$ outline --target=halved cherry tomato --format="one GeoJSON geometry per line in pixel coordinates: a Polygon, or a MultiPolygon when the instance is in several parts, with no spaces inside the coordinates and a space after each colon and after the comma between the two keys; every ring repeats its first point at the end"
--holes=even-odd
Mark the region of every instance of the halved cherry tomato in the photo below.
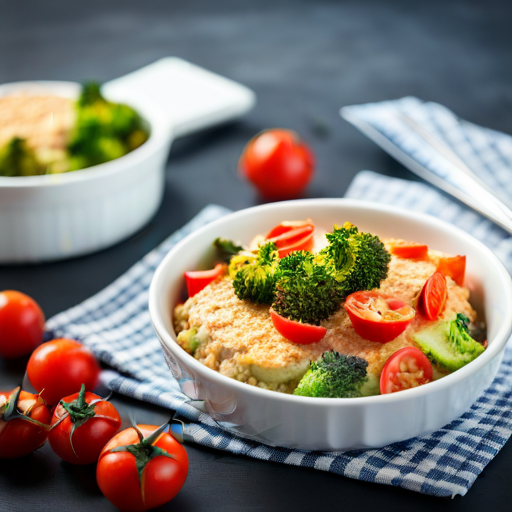
{"type": "Polygon", "coordinates": [[[428,253],[428,245],[422,244],[415,242],[409,242],[402,240],[397,240],[391,245],[390,252],[393,254],[401,258],[408,259],[422,259],[426,257],[428,253]]]}
{"type": "Polygon", "coordinates": [[[47,438],[51,412],[40,396],[29,393],[16,388],[13,392],[0,392],[0,459],[8,459],[21,457],[31,453],[44,444],[47,438]]]}
{"type": "Polygon", "coordinates": [[[413,308],[401,300],[375,291],[358,291],[348,296],[344,305],[356,333],[363,338],[367,340],[381,343],[385,343],[394,339],[404,331],[415,316],[415,312],[413,308]]]}
{"type": "Polygon", "coordinates": [[[425,384],[432,380],[433,372],[432,365],[426,356],[416,347],[409,346],[398,350],[388,358],[383,368],[380,379],[380,390],[381,394],[393,393],[425,384]]]}
{"type": "Polygon", "coordinates": [[[32,353],[27,366],[27,375],[33,387],[40,392],[44,400],[49,404],[55,404],[63,397],[79,391],[83,383],[88,391],[95,388],[98,382],[100,370],[99,364],[91,351],[80,343],[70,339],[62,338],[49,341],[41,345],[32,353]]]}
{"type": "Polygon", "coordinates": [[[11,290],[8,290],[0,292],[0,355],[5,358],[17,358],[28,354],[34,350],[43,340],[43,335],[45,323],[45,317],[39,305],[30,297],[20,292],[11,290]]]}
{"type": "Polygon", "coordinates": [[[293,222],[282,223],[272,229],[266,237],[266,241],[274,242],[278,250],[279,257],[282,258],[294,251],[302,250],[311,251],[314,244],[313,232],[315,227],[311,221],[301,221],[301,224],[293,222]]]}
{"type": "Polygon", "coordinates": [[[240,158],[238,166],[241,173],[245,175],[248,180],[253,183],[263,197],[267,199],[289,199],[298,197],[310,181],[314,171],[314,156],[309,147],[302,141],[297,133],[291,130],[283,129],[270,129],[262,132],[251,139],[246,145],[240,158]]]}
{"type": "Polygon", "coordinates": [[[102,449],[109,440],[118,432],[121,425],[121,419],[115,407],[109,402],[97,395],[86,391],[83,385],[80,392],[63,398],[55,408],[51,422],[52,428],[49,434],[49,442],[54,452],[64,460],[72,464],[84,465],[96,462],[102,449]]]}
{"type": "Polygon", "coordinates": [[[270,308],[270,313],[273,324],[276,329],[282,336],[291,341],[298,344],[310,344],[320,341],[325,335],[327,331],[325,327],[302,323],[300,322],[291,320],[280,315],[270,308]]]}
{"type": "Polygon", "coordinates": [[[425,283],[420,294],[417,307],[421,314],[429,320],[434,320],[438,319],[445,309],[447,298],[447,288],[445,275],[438,271],[437,270],[425,283]]]}
{"type": "Polygon", "coordinates": [[[437,270],[446,276],[450,277],[454,280],[457,285],[462,286],[464,282],[465,273],[466,265],[466,256],[459,255],[452,257],[444,257],[440,258],[438,263],[437,270]]]}
{"type": "Polygon", "coordinates": [[[121,510],[132,511],[148,510],[160,506],[174,498],[185,482],[188,471],[188,457],[184,447],[169,434],[162,432],[162,428],[148,425],[138,425],[137,430],[130,428],[124,430],[112,438],[104,447],[99,457],[96,474],[99,487],[108,500],[121,510]]]}
{"type": "Polygon", "coordinates": [[[214,281],[218,277],[224,274],[225,270],[225,265],[218,263],[214,268],[210,270],[198,271],[189,271],[185,272],[185,276],[189,298],[193,296],[203,289],[210,283],[214,281]]]}

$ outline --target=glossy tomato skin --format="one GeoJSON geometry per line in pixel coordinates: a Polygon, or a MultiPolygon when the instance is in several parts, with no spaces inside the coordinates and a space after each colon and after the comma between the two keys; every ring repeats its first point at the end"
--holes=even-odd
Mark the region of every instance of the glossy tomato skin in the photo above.
{"type": "MultiPolygon", "coordinates": [[[[76,427],[72,434],[73,424],[60,402],[54,410],[51,422],[52,426],[58,423],[49,433],[48,440],[54,452],[61,458],[67,462],[78,465],[92,464],[96,462],[102,449],[109,440],[118,432],[121,425],[121,419],[115,407],[110,402],[103,400],[100,396],[86,391],[84,400],[89,404],[93,401],[99,400],[94,407],[95,416],[89,419],[80,426],[76,427]],[[62,416],[67,416],[59,423],[62,416]],[[72,435],[72,445],[71,444],[71,433],[72,435]]],[[[60,400],[69,404],[78,398],[78,392],[60,400]]]]}
{"type": "MultiPolygon", "coordinates": [[[[128,511],[135,510],[147,510],[161,505],[173,499],[181,489],[187,477],[188,471],[188,456],[183,446],[167,433],[161,434],[154,445],[172,455],[173,459],[161,456],[151,459],[146,466],[143,480],[144,486],[144,502],[142,498],[142,491],[134,456],[125,451],[119,452],[109,452],[113,448],[138,443],[139,439],[137,433],[132,427],[121,432],[111,439],[103,449],[99,457],[96,474],[99,487],[105,496],[119,509],[128,511]]],[[[146,438],[159,427],[149,425],[137,425],[146,438]]]]}
{"type": "Polygon", "coordinates": [[[312,251],[314,244],[314,224],[310,221],[305,221],[301,223],[299,221],[295,222],[286,222],[274,227],[267,235],[266,240],[275,243],[277,248],[279,257],[283,258],[292,252],[301,250],[306,251],[312,251]]]}
{"type": "Polygon", "coordinates": [[[367,340],[380,343],[386,343],[395,339],[406,329],[413,319],[415,315],[414,309],[401,300],[395,298],[379,292],[371,291],[359,291],[348,296],[345,302],[345,309],[357,334],[367,340]],[[400,319],[389,321],[383,319],[375,320],[361,312],[363,310],[357,305],[362,304],[368,304],[370,301],[380,299],[386,302],[388,308],[393,311],[401,311],[400,319]]]}
{"type": "Polygon", "coordinates": [[[100,370],[99,364],[90,350],[75,340],[59,338],[40,345],[32,354],[27,365],[27,375],[32,385],[41,395],[48,404],[54,404],[63,397],[78,392],[84,383],[86,390],[92,390],[97,386],[100,370]]]}
{"type": "Polygon", "coordinates": [[[280,315],[272,309],[270,309],[270,313],[273,324],[277,331],[285,338],[295,343],[304,345],[318,342],[324,337],[327,331],[325,327],[307,324],[291,320],[280,315]]]}
{"type": "Polygon", "coordinates": [[[206,287],[210,283],[225,273],[226,266],[222,264],[217,264],[214,269],[202,271],[189,271],[185,272],[185,276],[187,287],[188,296],[192,297],[206,287]]]}
{"type": "Polygon", "coordinates": [[[417,347],[408,346],[398,350],[389,357],[383,368],[380,379],[380,390],[381,394],[387,394],[407,389],[428,383],[432,380],[433,374],[433,369],[432,365],[426,356],[417,347]]]}
{"type": "Polygon", "coordinates": [[[459,255],[452,257],[441,257],[438,263],[437,270],[443,274],[443,275],[451,277],[455,282],[458,286],[463,286],[464,282],[466,265],[466,256],[459,255]]]}
{"type": "Polygon", "coordinates": [[[438,271],[437,270],[433,275],[428,278],[423,287],[418,299],[418,309],[425,318],[432,321],[438,319],[442,314],[445,308],[447,300],[447,287],[445,275],[438,271]]]}
{"type": "Polygon", "coordinates": [[[29,354],[42,342],[45,324],[45,317],[39,305],[30,297],[20,292],[12,290],[0,291],[0,356],[8,359],[17,358],[29,354]]]}
{"type": "Polygon", "coordinates": [[[422,259],[426,257],[428,253],[428,247],[427,245],[414,242],[398,241],[392,245],[390,249],[391,254],[393,254],[401,258],[408,259],[422,259]]]}
{"type": "Polygon", "coordinates": [[[313,176],[314,169],[314,157],[312,152],[306,144],[302,142],[296,132],[284,129],[272,129],[261,132],[248,142],[239,161],[239,170],[253,183],[264,198],[272,200],[279,199],[289,199],[299,197],[313,176]]]}
{"type": "MultiPolygon", "coordinates": [[[[48,431],[40,426],[37,425],[23,419],[14,419],[7,422],[0,418],[0,459],[11,459],[21,457],[31,453],[44,444],[48,435],[48,431]]],[[[21,390],[21,392],[18,402],[18,408],[25,413],[30,407],[29,417],[45,425],[49,425],[51,417],[50,410],[38,396],[21,390]]],[[[0,395],[8,399],[12,392],[0,392],[0,395]]]]}

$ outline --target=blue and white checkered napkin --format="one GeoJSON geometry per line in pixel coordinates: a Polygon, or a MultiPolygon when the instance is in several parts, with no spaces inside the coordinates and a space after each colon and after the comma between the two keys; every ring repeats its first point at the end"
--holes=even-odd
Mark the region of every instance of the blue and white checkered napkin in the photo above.
{"type": "MultiPolygon", "coordinates": [[[[440,430],[429,435],[394,444],[381,449],[362,450],[349,452],[314,452],[271,447],[235,436],[220,429],[212,419],[189,404],[168,370],[158,341],[151,326],[147,308],[149,284],[155,268],[173,245],[193,230],[229,212],[220,206],[209,206],[191,221],[136,264],[126,273],[104,290],[81,304],[52,318],[47,324],[53,335],[76,338],[92,348],[98,357],[119,372],[107,372],[106,384],[114,391],[177,411],[186,422],[185,435],[187,439],[203,445],[266,460],[319,469],[362,480],[396,486],[435,496],[464,495],[487,464],[498,452],[512,433],[512,347],[508,348],[498,375],[492,385],[465,414],[440,430]]],[[[425,185],[382,176],[366,171],[358,174],[347,193],[348,197],[374,200],[436,215],[469,231],[493,249],[512,271],[512,246],[506,234],[489,222],[425,185]]]]}

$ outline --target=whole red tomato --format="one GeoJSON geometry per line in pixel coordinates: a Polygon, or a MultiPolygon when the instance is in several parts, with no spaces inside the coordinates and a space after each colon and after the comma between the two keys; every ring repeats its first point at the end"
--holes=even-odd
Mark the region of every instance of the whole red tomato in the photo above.
{"type": "Polygon", "coordinates": [[[86,390],[92,390],[97,386],[100,368],[94,356],[90,350],[78,342],[70,339],[63,338],[50,341],[41,345],[32,353],[27,366],[27,374],[31,383],[47,403],[54,404],[63,397],[80,391],[82,384],[85,385],[86,390]]]}
{"type": "Polygon", "coordinates": [[[52,427],[48,437],[50,445],[56,454],[67,462],[80,465],[89,464],[96,462],[103,447],[119,430],[121,423],[120,417],[115,407],[109,402],[104,400],[98,395],[86,391],[83,385],[80,393],[76,393],[62,399],[54,411],[51,423],[52,427]]]}
{"type": "Polygon", "coordinates": [[[97,471],[97,481],[102,492],[115,506],[122,510],[146,510],[162,505],[175,497],[182,487],[186,479],[188,471],[188,457],[184,448],[169,433],[163,433],[163,427],[144,425],[138,425],[137,429],[131,428],[124,430],[111,439],[103,449],[98,460],[97,471]]]}
{"type": "Polygon", "coordinates": [[[309,147],[301,141],[297,133],[291,130],[281,129],[271,129],[262,132],[251,139],[245,147],[239,161],[239,169],[256,187],[261,195],[267,199],[290,199],[300,196],[312,177],[314,170],[314,156],[309,147]]]}
{"type": "Polygon", "coordinates": [[[48,408],[40,397],[16,388],[11,392],[0,392],[0,459],[8,459],[21,457],[31,453],[44,444],[48,435],[48,430],[51,414],[48,408]]]}
{"type": "Polygon", "coordinates": [[[39,305],[30,297],[20,292],[11,290],[0,291],[0,355],[8,359],[20,357],[29,354],[38,345],[42,342],[45,323],[45,317],[39,305]]]}

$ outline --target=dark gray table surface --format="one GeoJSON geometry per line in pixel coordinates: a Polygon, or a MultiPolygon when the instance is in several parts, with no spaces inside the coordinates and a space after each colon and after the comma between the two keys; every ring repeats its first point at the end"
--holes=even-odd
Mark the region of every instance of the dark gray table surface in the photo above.
{"type": "MultiPolygon", "coordinates": [[[[510,52],[512,45],[512,3],[504,2],[428,1],[308,1],[230,0],[177,2],[168,0],[106,2],[94,0],[86,2],[29,0],[14,2],[0,0],[0,83],[30,79],[107,81],[168,55],[178,56],[250,86],[257,93],[258,105],[242,121],[175,141],[169,157],[164,202],[152,222],[130,239],[96,254],[61,262],[30,266],[0,266],[0,289],[20,289],[37,299],[48,317],[81,301],[103,288],[206,205],[214,202],[236,210],[260,203],[252,188],[236,175],[236,162],[246,141],[263,128],[280,126],[298,130],[317,155],[318,170],[307,192],[308,197],[341,197],[355,174],[363,168],[407,179],[416,178],[339,117],[340,106],[412,95],[442,103],[471,121],[512,134],[512,70],[510,52]]],[[[511,510],[512,446],[509,442],[484,471],[465,498],[442,500],[388,487],[351,480],[323,472],[264,462],[188,444],[190,463],[189,478],[179,496],[160,510],[189,511],[223,511],[389,510],[444,511],[511,510]]],[[[102,496],[95,482],[94,467],[73,467],[60,461],[47,446],[26,459],[0,464],[0,512],[32,510],[107,511],[115,509],[102,496]]],[[[113,400],[125,419],[130,411],[141,421],[158,424],[168,418],[169,412],[117,396],[113,400]]],[[[24,362],[0,363],[0,389],[18,384],[24,372],[24,362]]]]}

